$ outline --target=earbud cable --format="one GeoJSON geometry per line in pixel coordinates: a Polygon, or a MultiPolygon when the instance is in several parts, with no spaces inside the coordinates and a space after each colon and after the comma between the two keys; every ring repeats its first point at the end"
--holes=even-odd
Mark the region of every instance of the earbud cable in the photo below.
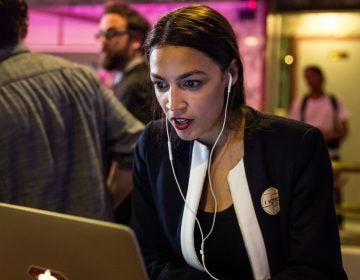
{"type": "Polygon", "coordinates": [[[170,163],[176,184],[178,188],[180,194],[186,206],[193,216],[196,222],[200,232],[201,238],[201,246],[200,253],[203,266],[206,272],[212,279],[220,280],[214,276],[210,273],[206,267],[205,260],[205,255],[204,248],[205,242],[209,237],[213,231],[215,225],[216,217],[218,206],[217,200],[213,189],[211,177],[211,162],[213,153],[216,146],[222,135],[225,128],[227,116],[227,112],[229,100],[230,89],[228,89],[224,115],[224,119],[221,130],[214,143],[211,149],[208,162],[207,174],[210,188],[211,194],[214,200],[214,213],[212,223],[210,230],[206,236],[204,237],[203,231],[200,223],[195,212],[193,210],[188,203],[182,191],[176,175],[175,169],[173,164],[173,160],[171,144],[168,125],[169,120],[166,117],[166,129],[168,141],[168,147],[170,163]]]}

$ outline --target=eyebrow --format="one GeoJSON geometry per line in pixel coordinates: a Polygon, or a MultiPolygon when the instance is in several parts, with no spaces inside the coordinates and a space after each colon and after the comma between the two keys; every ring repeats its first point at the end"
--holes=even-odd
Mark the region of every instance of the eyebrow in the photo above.
{"type": "MultiPolygon", "coordinates": [[[[176,78],[179,79],[184,79],[192,75],[198,74],[202,75],[206,75],[207,74],[203,71],[197,70],[193,70],[195,71],[192,71],[182,74],[176,78]]],[[[158,79],[163,79],[163,77],[155,73],[151,73],[151,76],[158,79]]]]}

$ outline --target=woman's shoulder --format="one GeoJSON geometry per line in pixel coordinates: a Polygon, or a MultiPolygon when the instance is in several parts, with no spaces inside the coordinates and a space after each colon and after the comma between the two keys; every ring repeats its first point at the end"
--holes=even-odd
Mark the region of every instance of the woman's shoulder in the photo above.
{"type": "Polygon", "coordinates": [[[269,129],[283,129],[298,130],[302,131],[310,129],[315,128],[315,127],[309,124],[299,121],[291,119],[286,117],[269,114],[263,113],[256,110],[252,108],[248,107],[246,113],[246,119],[247,127],[252,127],[254,126],[258,128],[269,129]]]}
{"type": "Polygon", "coordinates": [[[151,143],[160,143],[165,141],[165,143],[167,139],[166,132],[166,128],[165,119],[157,119],[159,120],[154,120],[147,123],[140,137],[138,142],[150,144],[151,143]]]}
{"type": "MultiPolygon", "coordinates": [[[[142,134],[138,142],[146,145],[149,147],[157,146],[155,147],[161,147],[165,145],[167,148],[168,137],[166,127],[166,118],[161,118],[163,119],[159,119],[151,121],[146,125],[142,134]]],[[[186,142],[181,140],[176,134],[176,133],[173,129],[171,124],[167,124],[169,125],[168,130],[169,128],[169,135],[171,142],[174,146],[180,145],[181,143],[186,142]]]]}
{"type": "Polygon", "coordinates": [[[314,134],[322,137],[321,131],[317,128],[309,124],[291,119],[285,117],[262,113],[253,109],[249,108],[246,114],[246,122],[245,133],[248,134],[260,133],[262,135],[266,135],[273,134],[277,138],[289,139],[294,139],[301,138],[305,134],[314,134]]]}
{"type": "Polygon", "coordinates": [[[295,157],[311,157],[311,154],[317,152],[322,155],[327,154],[326,144],[323,136],[320,130],[313,126],[297,121],[282,117],[255,112],[255,114],[245,130],[245,152],[248,153],[255,150],[262,152],[271,158],[285,158],[288,160],[295,157]]]}

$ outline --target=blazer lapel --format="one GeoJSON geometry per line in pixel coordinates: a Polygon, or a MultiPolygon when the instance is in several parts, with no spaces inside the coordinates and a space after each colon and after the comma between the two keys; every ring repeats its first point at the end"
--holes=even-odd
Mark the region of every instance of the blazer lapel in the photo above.
{"type": "Polygon", "coordinates": [[[263,237],[255,211],[246,176],[243,159],[229,172],[228,180],[236,214],[239,225],[244,242],[253,272],[254,279],[270,279],[270,273],[265,245],[263,237]]]}
{"type": "Polygon", "coordinates": [[[209,152],[208,148],[204,145],[194,140],[191,164],[190,174],[184,209],[181,226],[181,245],[182,253],[187,263],[193,267],[200,270],[204,270],[198,259],[195,251],[194,238],[194,233],[195,219],[202,192],[204,181],[207,171],[209,152]]]}
{"type": "Polygon", "coordinates": [[[280,189],[281,189],[271,171],[271,164],[274,160],[274,158],[268,156],[266,149],[266,142],[264,138],[271,138],[271,129],[265,126],[261,116],[251,119],[257,124],[249,123],[248,128],[245,132],[245,139],[244,143],[245,147],[244,158],[244,165],[248,186],[253,204],[254,209],[263,238],[267,254],[269,266],[272,270],[276,271],[283,262],[283,252],[277,249],[283,247],[283,234],[280,221],[282,214],[281,206],[282,200],[279,201],[280,211],[273,215],[266,212],[263,205],[266,194],[269,190],[278,189],[277,198],[281,197],[280,189]]]}

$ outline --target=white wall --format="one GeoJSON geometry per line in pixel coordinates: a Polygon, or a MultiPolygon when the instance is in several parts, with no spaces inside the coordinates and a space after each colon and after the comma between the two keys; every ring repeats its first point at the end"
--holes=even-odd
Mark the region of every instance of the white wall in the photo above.
{"type": "MultiPolygon", "coordinates": [[[[326,88],[337,95],[344,101],[350,112],[350,133],[343,145],[342,151],[343,161],[360,161],[360,132],[357,128],[360,124],[360,80],[359,76],[360,70],[360,13],[356,12],[324,13],[307,13],[281,14],[271,15],[268,19],[268,33],[269,37],[268,60],[268,92],[272,102],[268,109],[276,112],[276,104],[279,104],[276,93],[280,82],[277,70],[278,66],[284,59],[279,51],[282,37],[293,37],[293,49],[289,54],[294,56],[294,63],[291,67],[292,71],[293,87],[289,89],[289,94],[300,95],[306,93],[306,87],[303,76],[303,67],[308,64],[316,64],[323,68],[326,78],[326,88]],[[343,59],[331,60],[331,53],[340,52],[347,54],[343,59]]],[[[347,182],[343,190],[344,202],[348,204],[360,205],[360,173],[345,173],[347,182]]]]}

